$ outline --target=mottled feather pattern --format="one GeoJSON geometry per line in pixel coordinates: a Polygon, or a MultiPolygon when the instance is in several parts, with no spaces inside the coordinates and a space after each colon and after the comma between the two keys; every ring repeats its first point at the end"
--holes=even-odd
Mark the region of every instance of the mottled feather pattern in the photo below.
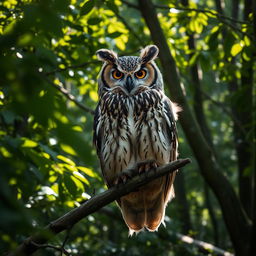
{"type": "Polygon", "coordinates": [[[136,69],[141,61],[142,60],[138,57],[134,56],[122,56],[124,57],[119,57],[118,60],[118,64],[121,69],[126,71],[129,72],[130,72],[136,69]]]}
{"type": "Polygon", "coordinates": [[[155,89],[143,91],[132,97],[128,97],[124,95],[107,91],[103,94],[98,106],[97,110],[101,114],[96,118],[95,137],[98,144],[99,139],[103,145],[100,153],[104,162],[103,171],[108,173],[107,183],[112,185],[116,175],[126,168],[131,166],[138,161],[146,160],[150,157],[158,160],[160,166],[169,161],[169,155],[164,155],[164,152],[169,152],[171,145],[175,137],[175,124],[173,116],[170,111],[166,102],[167,99],[162,92],[155,89]],[[163,133],[165,130],[167,133],[163,133]]]}

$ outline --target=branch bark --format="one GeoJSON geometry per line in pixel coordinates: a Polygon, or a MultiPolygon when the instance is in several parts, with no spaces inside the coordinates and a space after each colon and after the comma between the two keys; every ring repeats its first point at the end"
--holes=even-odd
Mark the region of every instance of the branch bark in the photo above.
{"type": "Polygon", "coordinates": [[[211,150],[203,136],[198,124],[195,119],[192,113],[185,96],[184,90],[181,86],[174,59],[171,55],[166,39],[164,35],[157,17],[155,8],[153,4],[150,0],[138,0],[141,12],[151,33],[151,37],[153,41],[158,47],[160,51],[159,56],[162,66],[164,78],[170,92],[172,100],[177,103],[182,107],[183,111],[180,115],[180,121],[186,136],[194,153],[200,167],[200,170],[204,178],[212,189],[218,200],[222,209],[224,219],[237,255],[247,255],[247,250],[246,246],[249,236],[251,224],[244,212],[233,188],[224,175],[211,150]],[[244,234],[241,238],[241,233],[244,234]]]}
{"type": "MultiPolygon", "coordinates": [[[[41,247],[36,246],[36,244],[45,244],[49,239],[49,234],[56,234],[68,229],[75,224],[85,217],[97,211],[108,204],[133,191],[153,180],[160,177],[173,172],[191,162],[190,159],[180,159],[163,166],[159,167],[156,171],[150,171],[144,174],[135,176],[125,184],[116,186],[111,188],[104,192],[93,197],[84,203],[79,207],[72,210],[56,220],[52,222],[48,225],[40,232],[26,239],[15,251],[8,254],[7,256],[21,256],[30,255],[41,247]]],[[[133,172],[136,172],[137,168],[136,167],[130,170],[133,172]]]]}

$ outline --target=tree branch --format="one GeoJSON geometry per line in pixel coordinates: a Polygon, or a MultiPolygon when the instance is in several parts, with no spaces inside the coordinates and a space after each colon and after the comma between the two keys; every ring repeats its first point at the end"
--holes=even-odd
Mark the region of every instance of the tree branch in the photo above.
{"type": "MultiPolygon", "coordinates": [[[[191,159],[179,159],[168,164],[160,167],[155,170],[150,171],[141,175],[137,175],[124,184],[115,186],[100,194],[96,195],[84,203],[79,207],[72,210],[56,220],[52,222],[48,225],[40,232],[26,239],[15,251],[8,254],[10,256],[30,255],[41,247],[35,246],[35,244],[45,244],[49,239],[49,233],[56,234],[68,229],[75,224],[85,217],[97,211],[108,204],[133,191],[153,180],[160,177],[173,172],[191,162],[191,159]]],[[[136,167],[129,169],[129,171],[138,172],[136,167]]]]}
{"type": "Polygon", "coordinates": [[[47,248],[54,249],[52,250],[58,251],[62,253],[64,253],[64,255],[69,256],[71,256],[71,254],[66,251],[63,247],[60,247],[48,244],[38,244],[34,242],[32,242],[32,245],[38,248],[38,249],[47,248]]]}
{"type": "Polygon", "coordinates": [[[203,241],[198,240],[188,236],[182,234],[176,233],[173,234],[182,241],[182,242],[195,245],[196,246],[200,249],[207,253],[212,252],[216,253],[217,255],[230,256],[234,256],[234,254],[230,253],[211,244],[203,241]]]}
{"type": "Polygon", "coordinates": [[[62,86],[57,85],[50,80],[50,79],[43,75],[43,79],[49,83],[52,86],[63,94],[66,98],[75,103],[78,107],[84,111],[94,115],[94,110],[84,105],[78,101],[76,99],[74,95],[73,95],[66,89],[62,86]]]}

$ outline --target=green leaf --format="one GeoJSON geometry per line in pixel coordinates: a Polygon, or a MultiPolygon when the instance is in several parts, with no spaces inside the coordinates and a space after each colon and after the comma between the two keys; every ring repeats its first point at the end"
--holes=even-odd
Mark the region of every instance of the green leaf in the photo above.
{"type": "Polygon", "coordinates": [[[73,196],[75,196],[77,192],[77,187],[75,183],[71,177],[70,175],[64,175],[64,182],[65,186],[69,193],[73,196]]]}
{"type": "Polygon", "coordinates": [[[88,1],[81,7],[80,14],[82,16],[88,14],[93,8],[95,4],[94,0],[90,0],[88,1]]]}
{"type": "Polygon", "coordinates": [[[109,1],[105,4],[107,4],[107,7],[115,13],[119,13],[119,10],[117,6],[114,1],[109,1]]]}
{"type": "Polygon", "coordinates": [[[120,32],[114,32],[106,35],[108,36],[106,37],[115,38],[116,38],[122,35],[122,33],[120,32]]]}
{"type": "Polygon", "coordinates": [[[38,143],[32,140],[25,138],[24,137],[24,141],[22,145],[20,145],[24,148],[33,148],[39,145],[38,144],[38,143]]]}
{"type": "Polygon", "coordinates": [[[81,181],[87,185],[90,185],[89,181],[80,173],[76,171],[74,171],[73,174],[73,176],[81,181]]]}
{"type": "Polygon", "coordinates": [[[61,143],[60,146],[62,150],[71,155],[77,156],[76,155],[76,153],[74,149],[70,146],[66,144],[61,143]]]}
{"type": "Polygon", "coordinates": [[[235,56],[241,52],[242,48],[242,46],[238,43],[237,43],[233,45],[231,49],[231,55],[234,56],[235,56]]]}
{"type": "Polygon", "coordinates": [[[95,17],[96,18],[91,18],[86,22],[90,25],[96,25],[98,24],[103,20],[100,18],[95,17]]]}
{"type": "Polygon", "coordinates": [[[236,39],[233,33],[229,31],[228,30],[224,39],[224,51],[226,56],[230,56],[231,52],[231,49],[236,39]]]}
{"type": "Polygon", "coordinates": [[[90,169],[82,166],[78,166],[77,169],[83,172],[87,175],[91,177],[95,177],[95,173],[90,169]]]}
{"type": "Polygon", "coordinates": [[[75,163],[70,159],[62,155],[58,155],[57,158],[68,164],[72,166],[75,166],[75,163]]]}

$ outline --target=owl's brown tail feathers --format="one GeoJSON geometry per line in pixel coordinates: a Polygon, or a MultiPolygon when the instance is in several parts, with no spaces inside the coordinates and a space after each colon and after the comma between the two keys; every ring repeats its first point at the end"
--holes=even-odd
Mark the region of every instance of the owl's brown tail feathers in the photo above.
{"type": "Polygon", "coordinates": [[[152,198],[147,197],[147,193],[144,191],[140,191],[136,192],[130,193],[128,198],[124,197],[120,199],[120,206],[122,211],[123,217],[126,223],[129,228],[129,235],[132,235],[133,233],[137,233],[141,231],[145,228],[150,231],[157,231],[158,228],[163,221],[165,214],[165,209],[167,202],[165,201],[164,194],[162,191],[152,200],[152,198]],[[134,200],[131,201],[131,193],[133,198],[137,197],[137,203],[134,203],[134,200]]]}

